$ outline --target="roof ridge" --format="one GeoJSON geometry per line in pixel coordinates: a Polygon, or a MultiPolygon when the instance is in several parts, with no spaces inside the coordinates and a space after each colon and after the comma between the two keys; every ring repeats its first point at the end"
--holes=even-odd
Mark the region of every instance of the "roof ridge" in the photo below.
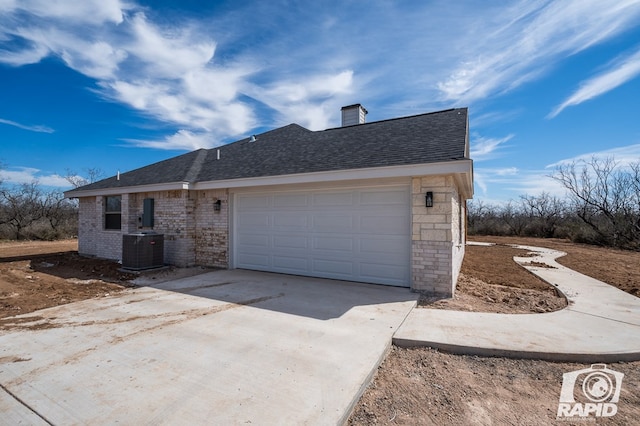
{"type": "Polygon", "coordinates": [[[450,108],[438,111],[417,114],[408,116],[398,117],[368,122],[346,126],[340,126],[332,128],[325,129],[318,132],[324,132],[334,130],[349,128],[360,127],[374,124],[414,118],[423,116],[439,114],[451,111],[469,109],[466,107],[461,107],[457,108],[450,108]]]}
{"type": "MultiPolygon", "coordinates": [[[[306,131],[307,132],[314,132],[296,123],[290,123],[290,124],[260,133],[253,135],[256,136],[267,135],[267,134],[280,131],[280,132],[288,128],[295,127],[306,131]]],[[[237,142],[247,139],[251,138],[249,137],[245,138],[238,141],[237,142]]]]}

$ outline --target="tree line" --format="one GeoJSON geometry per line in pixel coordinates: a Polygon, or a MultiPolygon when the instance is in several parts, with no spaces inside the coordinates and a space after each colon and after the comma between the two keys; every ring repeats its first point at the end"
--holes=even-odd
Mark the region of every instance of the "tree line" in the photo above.
{"type": "MultiPolygon", "coordinates": [[[[78,205],[76,200],[65,199],[62,191],[57,189],[48,190],[37,181],[23,184],[8,184],[0,180],[0,240],[55,240],[76,236],[78,231],[78,205]]],[[[102,172],[97,169],[89,169],[85,178],[67,170],[65,178],[72,186],[77,187],[90,183],[100,178],[102,172]]]]}
{"type": "Polygon", "coordinates": [[[522,195],[519,200],[500,205],[486,204],[480,201],[469,202],[468,215],[468,228],[470,234],[489,235],[526,236],[548,238],[563,238],[578,242],[640,251],[640,160],[623,167],[612,158],[602,159],[594,158],[589,161],[579,161],[559,166],[551,176],[565,188],[567,196],[560,198],[544,192],[537,196],[522,195]]]}

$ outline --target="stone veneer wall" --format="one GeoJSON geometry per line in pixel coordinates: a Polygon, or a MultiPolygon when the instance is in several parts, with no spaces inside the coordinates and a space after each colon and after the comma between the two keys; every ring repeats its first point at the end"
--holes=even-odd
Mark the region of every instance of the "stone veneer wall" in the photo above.
{"type": "Polygon", "coordinates": [[[459,208],[464,200],[460,199],[453,177],[445,176],[413,177],[412,185],[412,290],[451,297],[455,291],[455,287],[464,254],[464,221],[464,211],[459,208]],[[430,208],[425,207],[425,195],[426,191],[433,191],[434,205],[430,208]]]}
{"type": "Polygon", "coordinates": [[[466,241],[466,201],[462,198],[454,187],[455,192],[453,193],[451,198],[452,212],[452,219],[451,223],[452,231],[452,283],[453,281],[452,296],[455,292],[455,286],[457,282],[465,253],[466,241]]]}

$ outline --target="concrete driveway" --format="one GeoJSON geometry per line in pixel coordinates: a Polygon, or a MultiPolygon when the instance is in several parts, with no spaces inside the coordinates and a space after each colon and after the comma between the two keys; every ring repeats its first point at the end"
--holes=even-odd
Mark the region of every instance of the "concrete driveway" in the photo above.
{"type": "Polygon", "coordinates": [[[238,270],[217,271],[147,287],[137,288],[115,296],[85,301],[43,310],[11,319],[9,328],[0,332],[0,423],[9,424],[336,424],[344,421],[388,349],[393,335],[415,304],[417,296],[407,289],[238,270]]]}

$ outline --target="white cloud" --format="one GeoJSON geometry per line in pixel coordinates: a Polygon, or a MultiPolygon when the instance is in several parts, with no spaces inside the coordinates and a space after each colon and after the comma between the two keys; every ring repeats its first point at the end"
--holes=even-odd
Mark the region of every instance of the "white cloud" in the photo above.
{"type": "MultiPolygon", "coordinates": [[[[179,133],[181,142],[171,135],[165,139],[169,148],[180,145],[187,147],[202,144],[184,136],[205,133],[217,136],[218,140],[227,140],[230,136],[246,134],[256,123],[255,115],[249,105],[239,99],[242,87],[253,70],[235,61],[229,65],[213,63],[216,43],[206,31],[193,20],[160,25],[151,22],[137,5],[110,0],[103,2],[84,2],[74,9],[67,1],[30,1],[5,5],[5,11],[27,14],[30,18],[23,21],[0,16],[0,35],[0,40],[22,40],[19,44],[9,44],[13,49],[0,50],[0,61],[15,66],[36,62],[49,55],[57,55],[72,69],[97,80],[98,93],[107,98],[127,105],[153,120],[161,122],[163,126],[174,125],[189,133],[179,133]]],[[[154,146],[163,143],[161,138],[154,146]]]]}
{"type": "MultiPolygon", "coordinates": [[[[209,135],[220,141],[248,134],[256,126],[272,126],[295,122],[317,131],[338,124],[340,106],[361,102],[370,109],[372,120],[419,113],[445,105],[468,103],[507,91],[537,77],[556,61],[612,37],[635,24],[640,17],[640,5],[637,0],[617,0],[614,5],[595,0],[568,0],[560,2],[522,0],[507,5],[496,0],[475,8],[471,2],[429,2],[407,6],[401,2],[377,2],[365,8],[349,3],[291,3],[286,8],[276,2],[251,2],[235,5],[219,15],[184,18],[175,14],[165,21],[156,20],[151,6],[142,7],[129,0],[32,0],[18,1],[0,0],[0,63],[16,66],[37,62],[50,54],[61,58],[70,68],[95,79],[100,96],[128,106],[174,134],[155,141],[153,146],[199,145],[180,133],[209,135]],[[258,122],[256,110],[265,118],[258,122]]],[[[488,138],[480,141],[475,154],[482,158],[492,155],[508,140],[488,138]]]]}
{"type": "Polygon", "coordinates": [[[174,134],[159,140],[123,139],[133,146],[144,148],[162,149],[169,150],[194,150],[202,148],[212,148],[220,145],[219,139],[216,135],[209,133],[194,133],[187,130],[179,130],[174,134]]]}
{"type": "Polygon", "coordinates": [[[601,160],[609,158],[614,159],[617,164],[623,167],[628,165],[631,163],[636,163],[640,161],[640,144],[634,144],[626,146],[611,148],[606,150],[596,151],[582,154],[555,162],[545,167],[548,169],[554,169],[561,166],[579,162],[588,162],[594,159],[598,159],[601,160]]]}
{"type": "Polygon", "coordinates": [[[46,46],[38,45],[33,45],[27,48],[17,51],[12,51],[0,49],[0,63],[4,63],[13,66],[19,66],[37,63],[49,54],[49,50],[46,46]]]}
{"type": "Polygon", "coordinates": [[[131,21],[131,29],[134,39],[128,44],[127,49],[133,57],[145,64],[145,75],[163,78],[181,78],[190,71],[200,69],[208,64],[214,56],[216,45],[211,39],[198,32],[192,33],[184,28],[167,28],[163,30],[149,22],[144,14],[138,12],[131,21]]]}
{"type": "Polygon", "coordinates": [[[88,76],[96,78],[111,78],[115,73],[120,63],[127,57],[127,53],[122,49],[115,48],[106,42],[99,41],[94,43],[79,43],[76,51],[63,50],[61,56],[70,67],[79,71],[88,76]]]}
{"type": "Polygon", "coordinates": [[[112,97],[155,118],[201,131],[214,132],[221,136],[243,134],[255,124],[253,113],[249,107],[239,102],[232,102],[225,104],[214,102],[207,102],[198,96],[193,96],[179,89],[181,87],[170,83],[156,83],[149,81],[138,81],[132,82],[116,81],[112,83],[106,83],[102,85],[112,97]]]}
{"type": "Polygon", "coordinates": [[[66,188],[71,186],[69,182],[63,177],[57,174],[43,174],[41,170],[27,167],[17,167],[10,170],[0,170],[0,180],[12,184],[29,184],[37,181],[41,185],[48,187],[66,188]]]}
{"type": "Polygon", "coordinates": [[[474,171],[474,180],[476,185],[481,189],[481,193],[475,197],[486,201],[487,199],[505,201],[512,199],[517,199],[522,195],[539,195],[544,192],[554,196],[561,197],[565,196],[565,190],[563,186],[552,178],[548,170],[525,170],[514,167],[506,167],[504,168],[476,168],[474,171]]]}
{"type": "Polygon", "coordinates": [[[336,73],[316,75],[298,79],[281,81],[268,87],[254,86],[248,89],[247,93],[277,111],[280,115],[282,121],[287,123],[294,122],[312,130],[321,130],[330,127],[331,119],[339,110],[348,96],[355,90],[352,70],[345,70],[336,73]]]}
{"type": "Polygon", "coordinates": [[[497,150],[514,137],[513,133],[503,138],[488,138],[474,134],[472,139],[470,156],[475,161],[483,161],[495,157],[497,150]]]}
{"type": "Polygon", "coordinates": [[[445,100],[467,103],[510,90],[536,78],[547,71],[559,58],[576,53],[609,38],[634,25],[640,16],[640,3],[636,0],[621,0],[613,3],[596,0],[569,0],[558,2],[524,0],[498,12],[494,17],[479,13],[478,20],[484,20],[486,31],[480,36],[471,32],[466,33],[477,38],[468,40],[467,48],[463,51],[457,68],[451,71],[447,77],[437,84],[445,100]]]}
{"type": "Polygon", "coordinates": [[[548,118],[552,118],[556,116],[566,108],[570,106],[574,106],[603,94],[622,85],[640,74],[640,50],[633,54],[617,59],[609,65],[608,69],[596,76],[580,84],[580,88],[558,106],[549,114],[548,118]]]}
{"type": "Polygon", "coordinates": [[[13,12],[19,10],[29,13],[42,18],[50,18],[67,21],[95,24],[107,22],[118,24],[123,21],[124,9],[127,8],[127,4],[119,0],[85,0],[81,1],[71,0],[22,0],[18,1],[6,0],[0,3],[0,10],[6,13],[13,12]]]}
{"type": "Polygon", "coordinates": [[[21,129],[35,132],[46,133],[53,133],[55,130],[47,126],[39,125],[27,125],[23,124],[13,121],[5,119],[0,119],[0,123],[13,126],[21,129]]]}
{"type": "MultiPolygon", "coordinates": [[[[38,55],[42,58],[52,53],[62,58],[69,67],[81,73],[91,77],[101,79],[113,77],[120,63],[127,57],[127,53],[122,49],[116,48],[104,41],[92,41],[78,36],[72,32],[52,27],[47,28],[20,28],[15,31],[15,35],[29,41],[34,47],[34,58],[38,55]]],[[[27,54],[26,60],[31,60],[27,54]]]]}
{"type": "Polygon", "coordinates": [[[504,201],[511,199],[516,199],[521,195],[539,195],[543,192],[562,198],[566,195],[566,190],[563,185],[551,177],[557,167],[574,163],[589,162],[595,159],[601,160],[609,158],[613,159],[619,167],[625,167],[632,163],[640,162],[640,143],[626,146],[613,148],[605,150],[585,153],[547,165],[542,169],[521,169],[513,167],[495,168],[484,168],[480,167],[474,169],[474,178],[475,184],[480,190],[476,197],[486,201],[490,199],[494,201],[500,198],[504,201]]]}

